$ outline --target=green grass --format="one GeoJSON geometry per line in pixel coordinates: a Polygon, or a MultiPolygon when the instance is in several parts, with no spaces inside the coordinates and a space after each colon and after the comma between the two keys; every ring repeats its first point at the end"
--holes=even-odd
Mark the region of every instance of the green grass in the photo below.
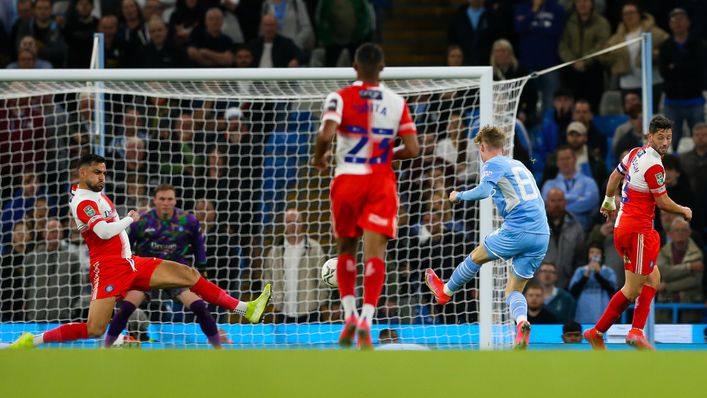
{"type": "Polygon", "coordinates": [[[20,351],[0,350],[0,398],[46,397],[147,398],[276,397],[425,397],[434,398],[479,397],[566,397],[621,398],[626,396],[649,397],[703,397],[707,389],[704,375],[707,368],[707,354],[702,352],[576,352],[554,351],[503,352],[453,351],[419,352],[377,352],[293,350],[276,351],[236,350],[91,350],[46,349],[20,351]]]}

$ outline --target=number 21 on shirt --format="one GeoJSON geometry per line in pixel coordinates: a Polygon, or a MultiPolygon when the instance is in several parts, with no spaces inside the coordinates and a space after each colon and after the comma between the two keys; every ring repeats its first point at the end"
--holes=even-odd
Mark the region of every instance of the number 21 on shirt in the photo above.
{"type": "MultiPolygon", "coordinates": [[[[390,154],[390,146],[394,139],[395,138],[382,138],[377,144],[370,159],[366,156],[360,156],[361,150],[366,147],[370,140],[369,135],[362,135],[359,141],[346,155],[344,159],[347,163],[366,164],[382,164],[387,162],[390,154]]],[[[393,136],[394,129],[372,128],[371,130],[374,136],[393,136]]],[[[347,130],[350,132],[365,133],[365,129],[354,126],[348,126],[347,130]]]]}

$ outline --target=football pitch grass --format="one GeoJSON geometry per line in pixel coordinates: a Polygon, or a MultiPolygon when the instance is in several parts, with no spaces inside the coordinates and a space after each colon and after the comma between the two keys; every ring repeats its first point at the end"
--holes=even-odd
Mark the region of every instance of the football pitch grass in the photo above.
{"type": "Polygon", "coordinates": [[[333,350],[161,350],[43,349],[39,350],[0,350],[0,398],[47,397],[122,397],[190,397],[194,398],[227,397],[404,397],[450,398],[463,397],[594,397],[705,397],[707,389],[707,352],[650,352],[621,351],[609,352],[567,351],[488,352],[471,351],[385,352],[365,352],[333,350]]]}

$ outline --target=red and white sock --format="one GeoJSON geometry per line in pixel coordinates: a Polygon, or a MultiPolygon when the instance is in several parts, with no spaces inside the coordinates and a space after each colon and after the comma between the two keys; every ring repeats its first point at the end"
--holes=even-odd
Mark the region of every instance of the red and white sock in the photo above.
{"type": "Polygon", "coordinates": [[[338,286],[344,312],[344,319],[348,319],[352,315],[356,315],[356,309],[355,286],[357,274],[357,269],[355,257],[349,254],[340,254],[338,258],[336,273],[338,286]]]}
{"type": "Polygon", "coordinates": [[[86,323],[72,323],[68,324],[65,324],[36,336],[34,338],[34,347],[44,343],[57,342],[68,342],[88,338],[87,325],[86,323]]]}
{"type": "Polygon", "coordinates": [[[644,285],[641,291],[640,295],[636,301],[633,317],[632,323],[632,327],[642,330],[645,326],[650,310],[650,305],[653,299],[656,294],[656,288],[646,285],[644,285]]]}
{"type": "Polygon", "coordinates": [[[630,302],[620,289],[611,299],[607,307],[595,327],[598,332],[605,333],[609,328],[609,327],[615,323],[630,304],[630,302]]]}
{"type": "MultiPolygon", "coordinates": [[[[243,305],[239,306],[240,301],[232,297],[216,285],[202,277],[200,277],[196,284],[190,288],[190,290],[200,296],[208,303],[217,305],[230,311],[235,311],[239,308],[243,308],[243,305]]],[[[245,315],[244,311],[241,315],[245,315]]]]}
{"type": "Polygon", "coordinates": [[[374,257],[368,260],[365,265],[364,284],[364,304],[361,313],[361,321],[367,321],[370,325],[374,316],[377,305],[384,285],[386,274],[385,264],[382,259],[374,257]]]}

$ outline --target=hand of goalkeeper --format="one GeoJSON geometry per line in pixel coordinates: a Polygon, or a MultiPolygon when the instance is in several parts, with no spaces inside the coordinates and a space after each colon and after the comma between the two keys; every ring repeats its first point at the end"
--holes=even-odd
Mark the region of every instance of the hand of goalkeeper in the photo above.
{"type": "Polygon", "coordinates": [[[607,218],[616,211],[616,206],[614,197],[606,196],[602,204],[599,212],[607,218]]]}

